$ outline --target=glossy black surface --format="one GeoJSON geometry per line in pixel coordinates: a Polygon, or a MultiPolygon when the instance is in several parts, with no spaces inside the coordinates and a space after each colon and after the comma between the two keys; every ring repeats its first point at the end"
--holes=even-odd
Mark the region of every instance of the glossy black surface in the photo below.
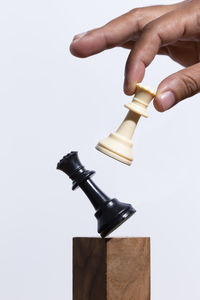
{"type": "Polygon", "coordinates": [[[103,237],[107,236],[111,232],[114,230],[136,212],[131,204],[123,203],[115,199],[111,199],[103,192],[99,188],[90,178],[95,172],[87,170],[85,168],[81,163],[78,156],[78,152],[74,151],[64,156],[62,160],[57,164],[57,169],[61,170],[69,176],[72,181],[72,187],[73,191],[78,186],[82,189],[89,199],[96,211],[95,216],[97,218],[98,226],[98,233],[103,237]]]}

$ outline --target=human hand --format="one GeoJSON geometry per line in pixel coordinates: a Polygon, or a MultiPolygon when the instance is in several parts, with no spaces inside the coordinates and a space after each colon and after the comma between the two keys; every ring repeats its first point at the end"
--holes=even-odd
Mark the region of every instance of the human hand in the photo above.
{"type": "Polygon", "coordinates": [[[188,0],[172,5],[153,6],[133,9],[133,10],[113,20],[107,24],[99,28],[91,30],[83,34],[76,35],[71,43],[70,50],[72,54],[78,57],[87,57],[117,46],[127,48],[131,50],[126,63],[125,71],[124,90],[125,94],[130,95],[134,93],[136,83],[142,81],[145,73],[145,69],[152,61],[157,54],[166,55],[186,68],[171,75],[166,78],[159,84],[154,102],[155,108],[161,112],[170,108],[180,101],[193,95],[200,91],[200,0],[188,0]]]}

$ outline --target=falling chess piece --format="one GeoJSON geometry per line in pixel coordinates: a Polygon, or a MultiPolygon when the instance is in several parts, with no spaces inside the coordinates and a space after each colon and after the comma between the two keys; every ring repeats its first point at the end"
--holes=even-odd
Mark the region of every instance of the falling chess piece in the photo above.
{"type": "Polygon", "coordinates": [[[119,161],[128,165],[132,165],[131,164],[133,160],[132,148],[133,144],[132,141],[132,137],[138,122],[141,116],[148,118],[147,111],[147,107],[151,100],[155,97],[155,93],[149,88],[144,86],[141,84],[136,84],[136,90],[135,95],[132,102],[124,106],[130,110],[122,123],[116,132],[112,133],[106,138],[101,141],[97,144],[96,149],[113,158],[119,161]]]}
{"type": "Polygon", "coordinates": [[[57,168],[67,174],[72,181],[72,191],[79,186],[84,192],[87,196],[91,202],[96,211],[95,216],[97,218],[98,226],[98,233],[100,233],[101,237],[105,237],[113,231],[130,217],[136,212],[131,204],[123,203],[115,199],[111,199],[101,191],[98,187],[90,178],[95,172],[86,170],[80,161],[78,157],[78,153],[73,151],[65,156],[60,161],[57,166],[57,168]]]}

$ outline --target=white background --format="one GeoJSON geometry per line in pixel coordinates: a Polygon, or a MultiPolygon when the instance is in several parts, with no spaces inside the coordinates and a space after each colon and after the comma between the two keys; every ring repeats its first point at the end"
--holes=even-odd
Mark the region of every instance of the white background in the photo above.
{"type": "MultiPolygon", "coordinates": [[[[123,105],[131,100],[122,92],[124,65],[129,51],[118,48],[84,60],[73,57],[68,50],[73,35],[104,24],[113,18],[137,6],[156,4],[156,1],[104,0],[99,1],[39,0],[8,0],[1,3],[0,12],[1,49],[0,64],[0,136],[1,140],[0,155],[0,287],[0,300],[72,300],[72,236],[97,236],[96,222],[93,209],[81,190],[72,192],[70,180],[61,172],[56,170],[56,165],[60,158],[72,150],[78,150],[82,162],[87,168],[96,170],[95,181],[108,195],[133,204],[138,213],[111,235],[114,236],[151,236],[152,262],[152,299],[199,300],[200,266],[200,230],[199,175],[200,153],[199,130],[200,123],[199,116],[200,104],[198,95],[181,103],[166,113],[157,113],[151,104],[148,119],[141,119],[134,135],[134,164],[128,167],[103,155],[94,149],[97,142],[118,127],[127,112],[123,105]]],[[[163,78],[181,67],[164,57],[158,57],[148,69],[144,82],[149,84],[154,90],[163,78]]]]}

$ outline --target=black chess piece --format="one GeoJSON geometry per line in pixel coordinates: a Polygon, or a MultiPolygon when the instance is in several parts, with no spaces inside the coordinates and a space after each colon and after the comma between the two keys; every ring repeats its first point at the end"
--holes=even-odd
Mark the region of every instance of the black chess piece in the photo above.
{"type": "Polygon", "coordinates": [[[98,187],[90,178],[96,171],[90,171],[85,169],[81,163],[78,156],[78,152],[73,151],[65,156],[60,161],[57,166],[57,168],[67,174],[73,182],[72,187],[72,191],[79,186],[84,192],[87,196],[91,202],[96,211],[95,216],[97,218],[98,226],[98,233],[104,238],[113,231],[130,217],[136,212],[132,205],[120,202],[116,199],[111,199],[101,191],[98,187]]]}

